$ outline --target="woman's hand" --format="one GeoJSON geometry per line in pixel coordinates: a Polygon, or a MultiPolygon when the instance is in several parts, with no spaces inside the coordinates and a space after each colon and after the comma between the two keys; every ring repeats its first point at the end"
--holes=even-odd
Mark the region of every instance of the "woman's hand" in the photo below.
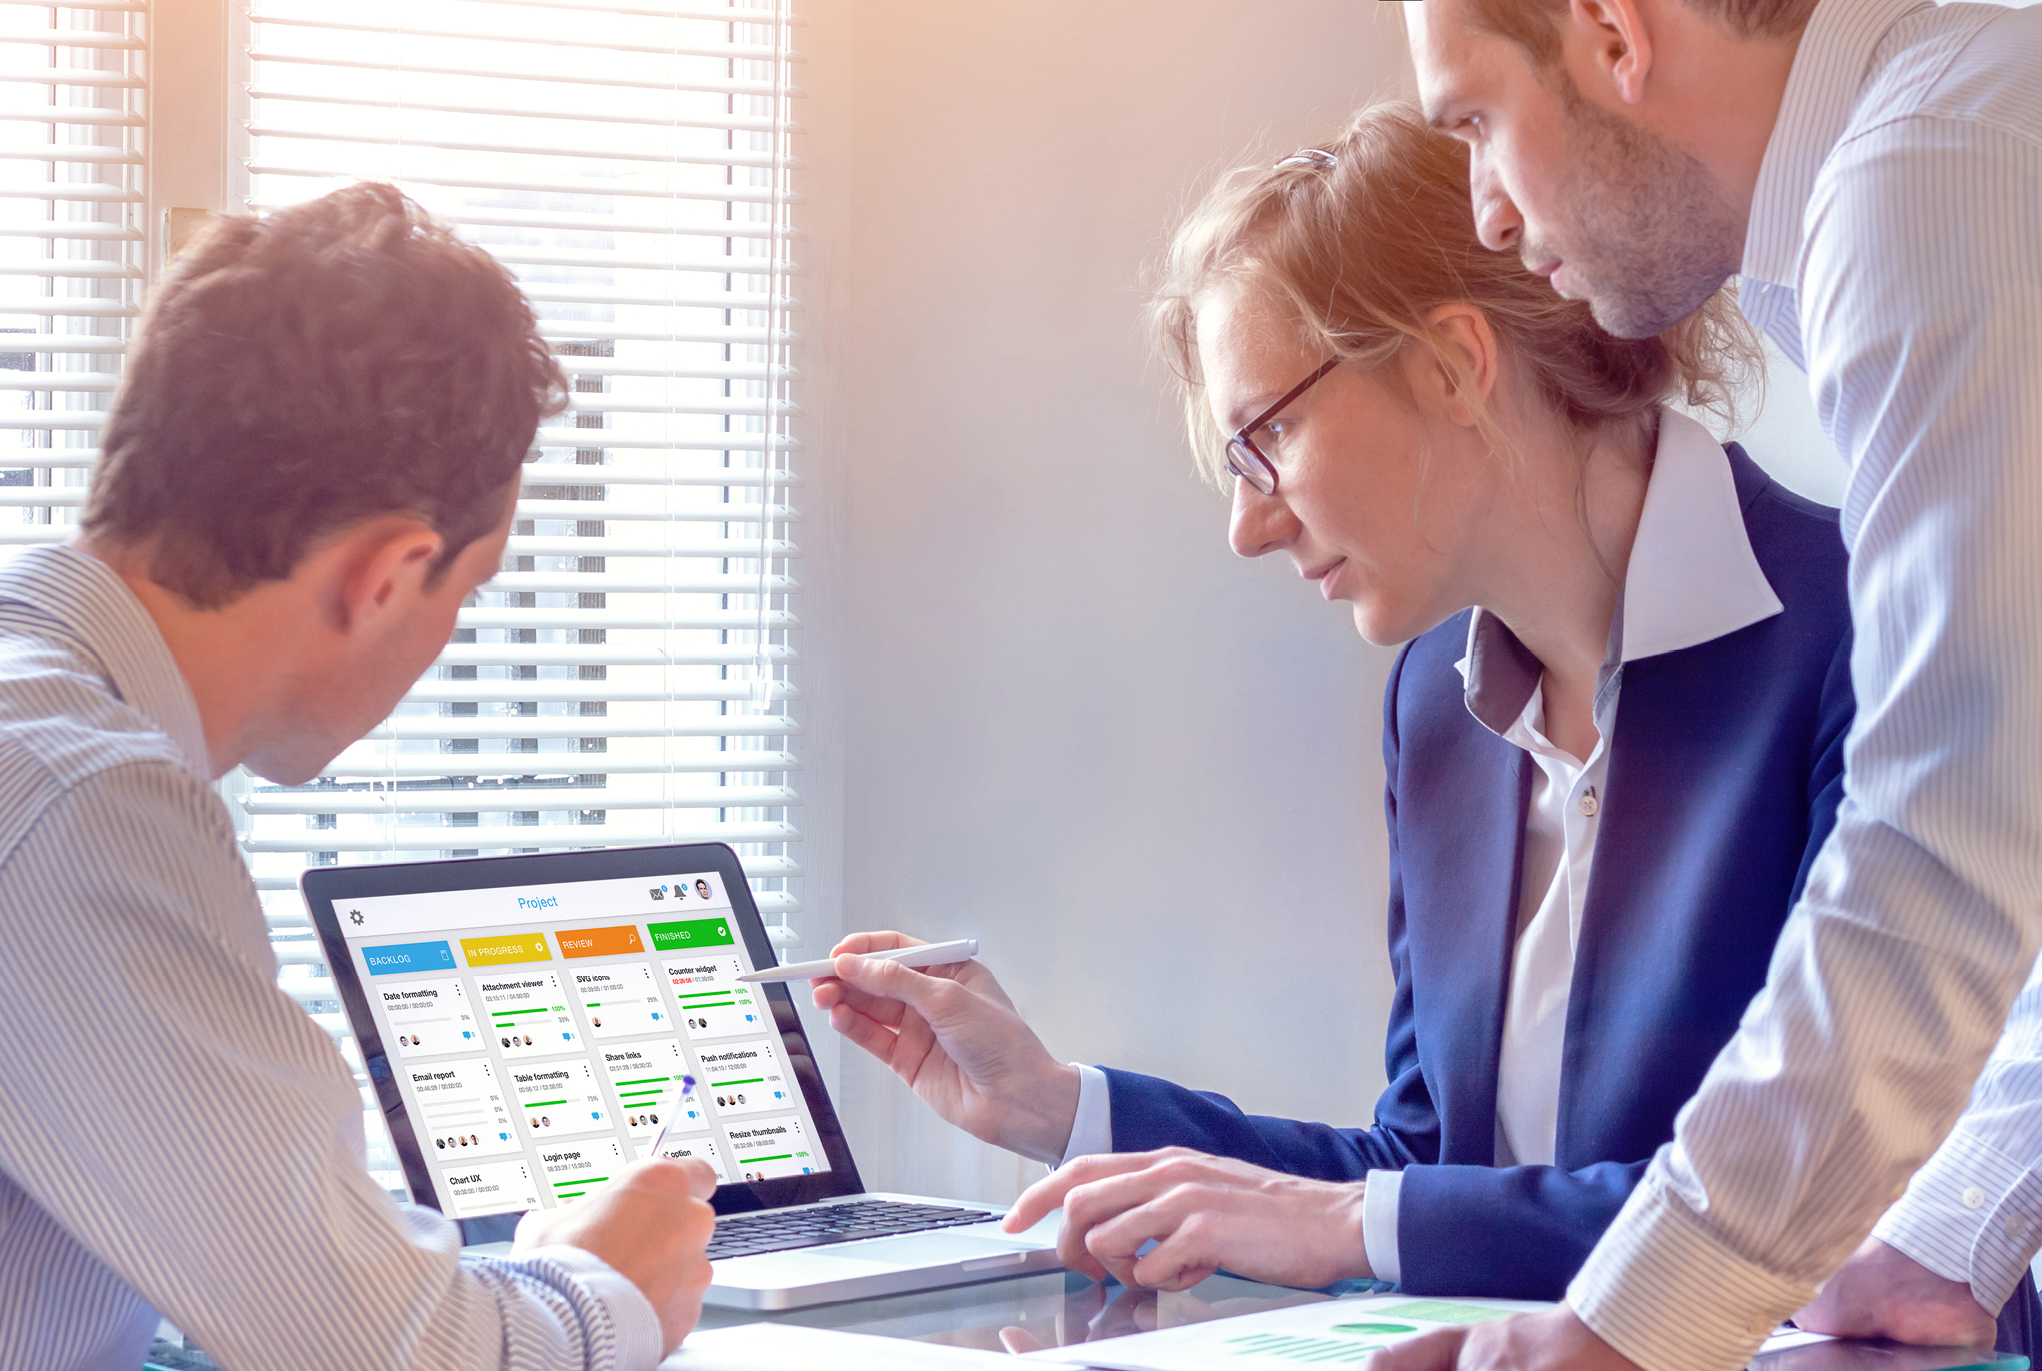
{"type": "Polygon", "coordinates": [[[1003,1223],[1008,1232],[1020,1232],[1060,1206],[1065,1210],[1058,1255],[1068,1267],[1099,1280],[1109,1275],[1127,1285],[1180,1292],[1222,1269],[1250,1279],[1289,1286],[1316,1287],[1370,1275],[1362,1233],[1363,1183],[1322,1183],[1176,1147],[1148,1153],[1103,1155],[1077,1159],[1025,1191],[1003,1223]],[[1135,1254],[1150,1240],[1158,1245],[1142,1257],[1135,1254]]]}
{"type": "Polygon", "coordinates": [[[922,944],[920,940],[893,932],[850,934],[833,949],[837,977],[814,982],[814,1004],[829,1012],[832,1027],[887,1065],[943,1119],[987,1142],[1053,1165],[1063,1158],[1077,1109],[1080,1076],[1075,1068],[1055,1060],[1017,1012],[991,972],[977,960],[920,971],[859,955],[922,944]]]}

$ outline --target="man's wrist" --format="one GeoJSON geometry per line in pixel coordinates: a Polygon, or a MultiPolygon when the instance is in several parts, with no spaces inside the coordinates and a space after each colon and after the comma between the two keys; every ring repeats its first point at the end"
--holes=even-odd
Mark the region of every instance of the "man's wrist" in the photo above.
{"type": "Polygon", "coordinates": [[[1568,1287],[1565,1303],[1584,1326],[1619,1354],[1648,1371],[1717,1371],[1744,1366],[1777,1323],[1806,1303],[1814,1291],[1786,1283],[1725,1247],[1649,1171],[1568,1287]]]}

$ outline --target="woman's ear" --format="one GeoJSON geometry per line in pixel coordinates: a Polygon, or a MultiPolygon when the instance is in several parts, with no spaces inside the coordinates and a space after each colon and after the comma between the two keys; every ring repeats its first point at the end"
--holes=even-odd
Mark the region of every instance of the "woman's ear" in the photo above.
{"type": "Polygon", "coordinates": [[[1486,315],[1476,306],[1461,301],[1433,307],[1425,316],[1431,346],[1409,349],[1410,382],[1423,408],[1458,426],[1473,427],[1496,387],[1498,370],[1498,346],[1486,315]]]}

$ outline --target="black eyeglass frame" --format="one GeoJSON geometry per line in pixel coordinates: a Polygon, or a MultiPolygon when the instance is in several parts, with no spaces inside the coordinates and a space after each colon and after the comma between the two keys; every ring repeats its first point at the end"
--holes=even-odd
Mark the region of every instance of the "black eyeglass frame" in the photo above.
{"type": "Polygon", "coordinates": [[[1335,357],[1324,364],[1255,418],[1238,430],[1226,445],[1228,470],[1264,496],[1274,496],[1279,486],[1279,477],[1273,463],[1255,444],[1250,435],[1270,422],[1283,410],[1341,364],[1343,358],[1335,357]]]}

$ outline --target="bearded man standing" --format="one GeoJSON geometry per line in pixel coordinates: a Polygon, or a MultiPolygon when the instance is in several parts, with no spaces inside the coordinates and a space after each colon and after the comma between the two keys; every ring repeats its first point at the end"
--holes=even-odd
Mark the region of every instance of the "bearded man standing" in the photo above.
{"type": "Polygon", "coordinates": [[[1858,720],[1848,748],[1848,798],[1776,954],[1769,981],[1647,1176],[1553,1313],[1417,1341],[1378,1358],[1377,1371],[1445,1366],[1723,1371],[1742,1364],[1775,1322],[1799,1309],[1807,1327],[1935,1341],[1981,1340],[2042,1239],[2042,985],[2022,990],[2042,940],[2042,10],[1910,0],[1430,0],[1404,6],[1427,116],[1471,146],[1473,204],[1489,247],[1516,251],[1616,333],[1642,337],[1676,323],[1737,274],[1744,310],[1809,377],[1824,430],[1852,469],[1842,522],[1850,554],[1858,720]]]}

